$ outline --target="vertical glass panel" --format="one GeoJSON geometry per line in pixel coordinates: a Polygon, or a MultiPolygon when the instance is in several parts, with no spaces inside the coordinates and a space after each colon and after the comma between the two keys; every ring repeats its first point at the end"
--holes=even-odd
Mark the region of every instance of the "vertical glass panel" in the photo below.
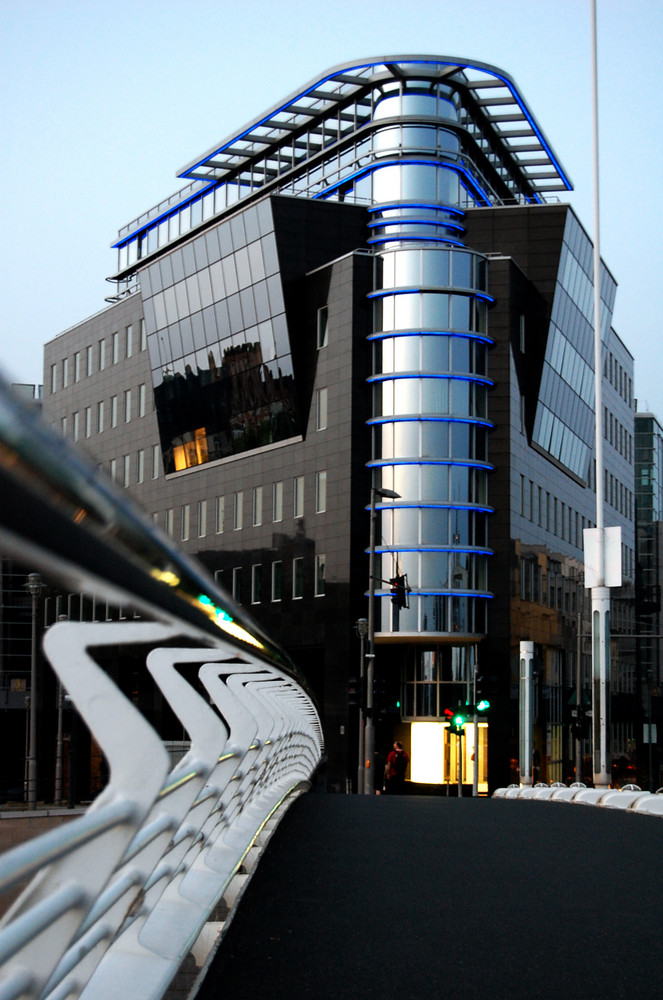
{"type": "Polygon", "coordinates": [[[395,282],[396,286],[418,286],[420,281],[420,273],[421,253],[417,250],[402,250],[394,253],[395,263],[395,282]]]}
{"type": "Polygon", "coordinates": [[[419,350],[420,342],[419,337],[409,336],[397,337],[393,342],[394,370],[406,372],[411,371],[419,371],[420,367],[419,354],[419,350]]]}
{"type": "Polygon", "coordinates": [[[405,421],[395,423],[393,427],[394,455],[398,457],[418,457],[420,446],[420,435],[419,431],[420,425],[418,421],[405,421]]]}
{"type": "Polygon", "coordinates": [[[399,379],[394,382],[394,406],[396,414],[416,414],[420,412],[420,384],[418,379],[399,379]]]}
{"type": "Polygon", "coordinates": [[[435,149],[437,145],[437,130],[433,127],[404,125],[402,131],[402,144],[405,149],[435,149]]]}
{"type": "Polygon", "coordinates": [[[426,544],[433,545],[449,545],[449,511],[446,509],[424,508],[422,511],[422,538],[426,544]]]}
{"type": "Polygon", "coordinates": [[[460,198],[460,189],[458,176],[455,171],[441,167],[437,171],[437,200],[443,204],[454,206],[459,204],[460,198]]]}
{"type": "Polygon", "coordinates": [[[470,384],[467,380],[453,379],[449,383],[450,392],[449,407],[449,412],[457,416],[470,415],[470,384]]]}
{"type": "Polygon", "coordinates": [[[442,293],[426,293],[422,295],[423,304],[422,327],[426,329],[430,329],[449,330],[449,295],[442,293]]]}
{"type": "Polygon", "coordinates": [[[398,117],[400,114],[400,94],[396,93],[379,99],[376,103],[373,115],[374,120],[378,120],[393,117],[398,117]]]}
{"type": "Polygon", "coordinates": [[[422,379],[422,412],[428,414],[444,414],[449,412],[448,392],[449,380],[444,378],[436,378],[434,379],[422,379]]]}
{"type": "Polygon", "coordinates": [[[200,295],[198,287],[197,276],[194,274],[186,279],[185,281],[189,305],[192,312],[198,311],[201,307],[200,295]]]}
{"type": "Polygon", "coordinates": [[[449,467],[449,497],[452,502],[461,503],[469,502],[473,500],[471,496],[469,487],[470,479],[470,470],[464,466],[453,465],[449,467]]]}
{"type": "Polygon", "coordinates": [[[399,147],[400,141],[400,128],[397,126],[392,126],[383,128],[374,133],[373,140],[373,147],[376,154],[378,155],[385,152],[390,152],[399,147]]]}
{"type": "Polygon", "coordinates": [[[458,251],[453,253],[451,258],[452,270],[451,284],[456,287],[467,288],[473,287],[472,278],[472,263],[473,255],[469,253],[465,253],[458,251]]]}
{"type": "Polygon", "coordinates": [[[438,168],[432,165],[402,163],[401,168],[401,184],[402,198],[410,200],[415,199],[429,201],[435,201],[437,196],[436,185],[438,168]]]}
{"type": "Polygon", "coordinates": [[[471,359],[470,361],[472,343],[469,338],[463,337],[450,337],[451,359],[450,365],[452,372],[463,373],[467,373],[471,372],[471,359]]]}
{"type": "Polygon", "coordinates": [[[421,630],[425,632],[445,632],[449,631],[448,620],[448,599],[442,595],[428,596],[420,598],[421,630]]]}
{"type": "Polygon", "coordinates": [[[394,321],[396,329],[418,329],[420,322],[420,311],[421,299],[419,293],[404,293],[394,297],[394,321]]]}
{"type": "Polygon", "coordinates": [[[391,544],[396,545],[415,545],[419,544],[419,510],[415,508],[414,509],[402,508],[391,511],[392,523],[392,537],[391,544]]]}
{"type": "Polygon", "coordinates": [[[449,251],[445,250],[435,250],[431,249],[422,252],[422,285],[427,286],[439,286],[446,287],[449,283],[449,251]]]}
{"type": "Polygon", "coordinates": [[[449,424],[445,421],[422,421],[421,425],[422,431],[422,447],[421,454],[423,458],[436,459],[449,457],[449,424]]]}
{"type": "Polygon", "coordinates": [[[426,552],[421,554],[421,571],[420,586],[424,589],[439,589],[441,590],[449,588],[449,556],[447,552],[439,553],[426,552]]]}
{"type": "Polygon", "coordinates": [[[437,98],[435,94],[426,94],[406,91],[402,96],[402,115],[424,115],[433,117],[437,117],[437,98]]]}
{"type": "Polygon", "coordinates": [[[400,199],[400,167],[394,166],[386,166],[375,170],[372,175],[373,189],[373,201],[377,203],[386,202],[400,199]]]}
{"type": "Polygon", "coordinates": [[[421,338],[422,348],[422,371],[427,372],[444,373],[449,372],[449,342],[450,338],[447,336],[425,336],[421,338]]]}
{"type": "Polygon", "coordinates": [[[451,295],[451,328],[459,330],[470,330],[471,325],[470,318],[470,312],[471,300],[469,296],[451,295]]]}
{"type": "Polygon", "coordinates": [[[426,465],[421,467],[421,478],[422,482],[421,499],[434,502],[445,502],[449,497],[449,473],[450,467],[446,465],[426,465]]]}

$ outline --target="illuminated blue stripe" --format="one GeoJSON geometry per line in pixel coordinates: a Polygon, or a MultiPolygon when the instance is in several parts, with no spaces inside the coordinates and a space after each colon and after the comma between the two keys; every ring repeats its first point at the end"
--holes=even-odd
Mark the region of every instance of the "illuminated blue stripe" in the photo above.
{"type": "Polygon", "coordinates": [[[429,459],[423,460],[408,458],[403,459],[393,458],[386,460],[378,459],[372,460],[366,463],[366,467],[371,468],[382,468],[412,466],[412,467],[431,466],[441,466],[474,468],[486,471],[493,471],[495,467],[492,464],[478,460],[429,459]]]}
{"type": "MultiPolygon", "coordinates": [[[[438,169],[447,169],[458,174],[462,183],[469,185],[466,189],[471,193],[473,197],[484,201],[487,207],[491,207],[491,201],[471,174],[463,167],[443,160],[403,157],[396,159],[380,159],[359,170],[348,174],[338,181],[328,186],[324,190],[313,196],[313,200],[325,200],[340,187],[384,167],[414,165],[423,165],[432,166],[438,169]]],[[[381,207],[381,203],[374,203],[377,207],[381,207]]]]}
{"type": "Polygon", "coordinates": [[[159,215],[151,219],[142,226],[134,231],[128,236],[110,245],[112,249],[122,248],[137,240],[142,235],[151,229],[156,227],[165,220],[180,214],[181,210],[187,206],[200,199],[216,186],[223,186],[215,179],[210,181],[207,187],[201,191],[195,193],[182,201],[174,208],[170,208],[159,215]]]}
{"type": "MultiPolygon", "coordinates": [[[[401,201],[400,202],[382,203],[370,206],[367,210],[369,214],[372,213],[390,210],[400,210],[404,208],[414,208],[429,209],[437,211],[449,212],[462,217],[466,215],[465,211],[456,207],[447,205],[442,203],[432,203],[401,201]]],[[[404,216],[401,218],[408,218],[404,216]]]]}
{"type": "Polygon", "coordinates": [[[478,375],[464,375],[453,373],[442,373],[426,371],[415,371],[401,372],[381,373],[368,377],[366,381],[370,383],[377,383],[385,381],[408,380],[425,378],[464,381],[494,386],[495,382],[486,377],[478,375]]]}
{"type": "Polygon", "coordinates": [[[493,429],[495,425],[492,421],[486,419],[469,417],[456,417],[424,414],[416,414],[414,415],[383,415],[371,418],[365,422],[370,426],[383,426],[390,423],[419,422],[426,423],[460,423],[478,426],[488,429],[493,429]]]}
{"type": "Polygon", "coordinates": [[[366,242],[370,245],[378,246],[384,244],[414,242],[420,243],[424,242],[435,243],[442,243],[461,248],[466,248],[464,243],[449,236],[442,236],[406,235],[400,233],[392,235],[379,237],[369,237],[366,242]]]}
{"type": "Polygon", "coordinates": [[[411,216],[404,216],[396,218],[381,219],[368,222],[368,228],[375,228],[379,227],[388,228],[407,225],[419,225],[440,227],[444,227],[464,232],[465,227],[457,223],[441,219],[430,219],[418,218],[411,216]]]}
{"type": "MultiPolygon", "coordinates": [[[[436,546],[414,545],[410,546],[408,545],[400,544],[396,546],[375,546],[375,554],[424,553],[470,554],[494,556],[494,550],[484,547],[476,547],[445,545],[436,546]]],[[[367,553],[371,550],[366,549],[367,553]]]]}
{"type": "Polygon", "coordinates": [[[432,328],[425,330],[409,330],[377,331],[367,336],[368,341],[394,338],[399,337],[427,337],[431,336],[448,337],[455,337],[479,341],[489,346],[494,345],[494,340],[485,334],[473,332],[462,332],[446,330],[437,330],[432,328]]]}
{"type": "Polygon", "coordinates": [[[367,298],[372,299],[384,298],[390,296],[425,293],[426,292],[434,294],[463,294],[466,298],[474,297],[479,298],[491,304],[495,302],[494,297],[482,291],[469,289],[459,286],[448,285],[442,286],[404,286],[393,288],[384,288],[376,289],[367,294],[367,298]]]}

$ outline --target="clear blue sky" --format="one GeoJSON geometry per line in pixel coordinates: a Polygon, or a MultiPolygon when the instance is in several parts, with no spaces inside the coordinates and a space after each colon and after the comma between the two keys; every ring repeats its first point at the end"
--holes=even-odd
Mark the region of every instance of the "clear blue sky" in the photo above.
{"type": "MultiPolygon", "coordinates": [[[[114,252],[108,249],[120,226],[177,189],[176,170],[263,110],[337,63],[379,55],[421,53],[473,58],[503,67],[514,79],[575,185],[569,200],[591,235],[593,227],[590,0],[351,0],[315,4],[296,0],[260,0],[244,4],[222,0],[0,0],[2,108],[2,236],[0,366],[14,381],[42,381],[42,344],[100,309],[113,287],[103,280],[114,269],[114,252]]],[[[618,282],[614,326],[635,357],[635,386],[640,410],[651,409],[663,419],[663,352],[659,349],[662,234],[663,106],[658,85],[663,49],[663,4],[658,0],[598,0],[599,45],[601,253],[618,282]]]]}

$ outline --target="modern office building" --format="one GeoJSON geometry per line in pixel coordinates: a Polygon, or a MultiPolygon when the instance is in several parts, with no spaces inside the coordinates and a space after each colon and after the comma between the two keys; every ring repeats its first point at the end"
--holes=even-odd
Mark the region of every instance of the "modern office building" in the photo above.
{"type": "Polygon", "coordinates": [[[637,600],[636,609],[638,626],[637,671],[642,722],[642,731],[638,733],[639,753],[638,757],[639,773],[643,786],[656,789],[663,785],[663,774],[659,739],[663,732],[663,700],[660,695],[663,678],[663,617],[661,611],[661,584],[663,577],[663,428],[655,415],[649,412],[635,412],[635,461],[637,528],[637,600]]]}
{"type": "MultiPolygon", "coordinates": [[[[188,551],[195,554],[291,653],[320,699],[327,743],[329,788],[342,791],[357,777],[358,709],[348,703],[348,678],[361,675],[364,646],[355,624],[368,615],[370,508],[374,504],[376,759],[400,735],[412,754],[410,778],[421,787],[457,784],[457,743],[445,721],[445,710],[485,696],[492,708],[477,728],[466,724],[460,763],[462,781],[470,784],[476,762],[481,792],[518,773],[518,669],[520,641],[535,642],[535,736],[543,778],[571,777],[575,753],[570,724],[578,658],[589,690],[589,616],[584,610],[582,529],[595,523],[594,421],[591,242],[571,209],[559,200],[572,184],[512,79],[496,67],[431,56],[400,56],[338,66],[209,149],[178,172],[185,186],[119,230],[110,306],[46,344],[44,405],[48,418],[89,452],[188,551]],[[406,585],[395,600],[393,580],[406,585]]],[[[624,586],[613,596],[613,630],[632,632],[634,553],[632,357],[611,326],[616,283],[605,266],[601,275],[604,401],[606,524],[621,524],[624,586]]],[[[633,654],[615,641],[612,659],[612,752],[622,756],[632,738],[633,654]]]]}

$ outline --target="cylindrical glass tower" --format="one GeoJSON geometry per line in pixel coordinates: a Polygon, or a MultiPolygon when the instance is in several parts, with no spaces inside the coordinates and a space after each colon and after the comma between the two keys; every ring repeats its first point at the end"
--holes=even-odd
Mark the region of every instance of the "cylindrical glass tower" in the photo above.
{"type": "Polygon", "coordinates": [[[373,332],[373,459],[375,486],[397,492],[401,498],[378,502],[376,594],[380,600],[379,633],[404,640],[470,642],[485,633],[485,606],[487,597],[487,473],[491,467],[487,460],[487,392],[491,383],[487,376],[487,309],[489,302],[486,258],[463,247],[463,205],[481,202],[481,191],[461,154],[457,104],[452,88],[438,82],[408,79],[382,86],[374,101],[372,196],[370,240],[376,252],[373,332]],[[404,609],[391,602],[389,579],[406,574],[410,606],[404,609]]]}

